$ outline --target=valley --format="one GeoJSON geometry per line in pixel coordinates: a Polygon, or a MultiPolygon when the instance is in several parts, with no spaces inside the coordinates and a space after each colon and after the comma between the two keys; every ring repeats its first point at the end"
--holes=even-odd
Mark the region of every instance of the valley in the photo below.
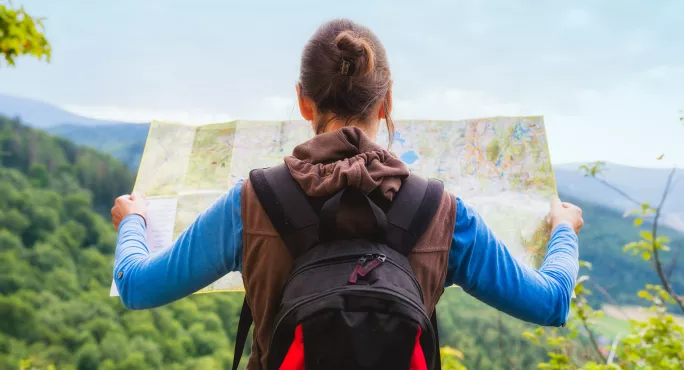
{"type": "MultiPolygon", "coordinates": [[[[183,299],[166,307],[145,311],[129,311],[108,294],[116,235],[108,222],[108,211],[114,198],[131,190],[149,126],[145,124],[114,123],[91,125],[64,122],[44,127],[45,132],[25,125],[22,120],[0,117],[0,176],[0,190],[4,194],[0,216],[0,314],[10,318],[0,329],[0,368],[9,368],[20,360],[29,359],[35,364],[56,364],[59,368],[108,369],[200,369],[226,367],[232,362],[232,343],[242,298],[238,293],[198,295],[183,299]]],[[[593,270],[582,269],[581,274],[588,274],[611,298],[596,292],[589,298],[593,306],[605,308],[607,315],[595,321],[594,328],[602,343],[608,343],[630,327],[613,304],[637,314],[636,305],[644,304],[635,294],[647,283],[657,283],[658,279],[650,265],[639,257],[623,253],[622,246],[639,238],[639,232],[623,214],[628,205],[599,190],[595,181],[583,177],[572,165],[556,167],[557,184],[561,198],[583,207],[586,224],[580,235],[580,258],[593,264],[593,270]]],[[[470,368],[531,368],[544,359],[546,351],[525,339],[522,333],[536,328],[506,316],[484,305],[456,288],[449,288],[439,304],[442,344],[458,348],[465,356],[463,362],[470,368]],[[503,356],[490,356],[492,349],[502,351],[503,356]]],[[[648,201],[657,197],[658,184],[667,170],[632,169],[608,164],[607,178],[634,191],[648,201]],[[643,186],[628,184],[634,178],[639,178],[643,186]],[[651,171],[646,177],[641,171],[651,171]]],[[[670,237],[672,252],[663,260],[667,265],[684,245],[684,235],[674,228],[664,228],[662,233],[670,237]]],[[[684,274],[677,270],[671,275],[674,289],[684,290],[684,274]]],[[[681,188],[675,188],[672,195],[675,205],[667,210],[672,213],[680,212],[681,188]]]]}

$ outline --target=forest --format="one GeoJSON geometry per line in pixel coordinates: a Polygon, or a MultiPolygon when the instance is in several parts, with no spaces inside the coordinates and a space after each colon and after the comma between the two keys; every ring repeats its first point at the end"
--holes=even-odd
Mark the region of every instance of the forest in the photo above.
{"type": "MultiPolygon", "coordinates": [[[[0,368],[9,369],[47,369],[52,365],[57,369],[194,369],[227,368],[232,364],[232,345],[243,294],[225,293],[192,296],[165,307],[144,311],[128,311],[116,297],[109,297],[116,234],[106,216],[114,196],[130,191],[134,175],[120,163],[109,156],[25,126],[18,121],[0,117],[0,149],[2,153],[0,171],[0,243],[0,344],[0,368]]],[[[482,305],[455,288],[448,290],[440,306],[443,343],[460,349],[465,354],[465,363],[478,368],[499,368],[503,360],[488,354],[488,348],[504,348],[514,354],[514,361],[526,366],[539,362],[545,352],[525,341],[520,333],[527,326],[512,319],[503,319],[492,309],[482,309],[482,305]]]]}
{"type": "MultiPolygon", "coordinates": [[[[126,310],[117,297],[109,297],[116,235],[107,217],[113,198],[132,189],[134,175],[126,166],[110,156],[26,126],[17,120],[0,117],[0,193],[4,195],[0,200],[0,318],[0,368],[5,369],[104,369],[191,369],[228,368],[232,363],[232,346],[243,294],[221,293],[190,296],[165,307],[144,311],[126,310]]],[[[441,345],[458,349],[463,355],[462,363],[472,369],[531,368],[545,359],[547,350],[529,341],[523,333],[537,328],[506,316],[480,303],[457,288],[449,288],[439,303],[441,345]]],[[[590,205],[579,204],[585,208],[586,229],[582,234],[582,257],[603,265],[596,272],[607,276],[615,269],[632,271],[633,277],[619,285],[615,299],[627,304],[642,283],[655,281],[653,274],[634,263],[635,258],[620,252],[621,245],[637,234],[630,221],[611,211],[590,205]]],[[[593,304],[597,307],[606,300],[596,295],[593,304]]],[[[678,287],[682,286],[681,276],[674,276],[678,287]]]]}
{"type": "MultiPolygon", "coordinates": [[[[113,198],[132,189],[134,175],[120,163],[109,156],[25,126],[18,121],[0,117],[0,149],[2,153],[0,171],[0,248],[0,363],[1,369],[19,369],[22,362],[32,369],[47,369],[50,364],[57,369],[194,369],[227,368],[232,364],[232,346],[243,294],[229,293],[192,296],[165,307],[144,311],[129,311],[115,297],[109,297],[116,234],[106,216],[113,198]]],[[[487,348],[497,348],[501,340],[507,348],[514,349],[518,363],[531,365],[543,357],[544,352],[525,341],[520,334],[525,325],[511,319],[502,324],[504,331],[500,338],[496,312],[490,309],[483,311],[481,305],[455,289],[450,289],[441,304],[443,343],[459,348],[474,367],[496,368],[498,361],[487,354],[487,348]]]]}

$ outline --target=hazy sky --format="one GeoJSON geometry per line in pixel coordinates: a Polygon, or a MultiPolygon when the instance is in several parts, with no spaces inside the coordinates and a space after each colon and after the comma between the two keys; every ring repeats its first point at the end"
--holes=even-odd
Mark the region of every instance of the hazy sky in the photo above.
{"type": "Polygon", "coordinates": [[[684,1],[528,1],[383,1],[248,1],[92,0],[13,0],[34,15],[46,17],[46,31],[54,50],[50,65],[22,57],[16,69],[0,68],[0,93],[40,99],[91,117],[130,120],[168,119],[195,122],[212,122],[230,119],[301,119],[294,99],[301,48],[320,23],[335,17],[347,17],[372,27],[387,48],[394,79],[395,118],[456,119],[504,115],[544,115],[554,163],[600,159],[640,166],[684,164],[684,125],[678,121],[684,100],[684,1]],[[663,162],[654,158],[665,152],[663,162]]]}

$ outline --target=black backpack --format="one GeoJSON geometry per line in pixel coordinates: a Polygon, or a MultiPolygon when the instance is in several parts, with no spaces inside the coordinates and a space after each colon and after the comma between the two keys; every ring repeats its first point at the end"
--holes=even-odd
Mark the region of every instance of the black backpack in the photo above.
{"type": "MultiPolygon", "coordinates": [[[[250,180],[260,202],[293,257],[293,268],[282,290],[279,309],[274,321],[267,361],[268,370],[287,369],[290,364],[303,362],[306,370],[414,369],[416,361],[424,363],[419,368],[431,370],[441,369],[436,313],[425,313],[422,291],[407,257],[429,225],[441,201],[444,184],[435,180],[426,180],[414,175],[408,177],[391,203],[386,204],[384,211],[357,188],[347,187],[328,199],[311,198],[306,195],[283,164],[272,168],[255,170],[250,173],[250,180]]],[[[251,311],[245,299],[240,317],[235,346],[233,369],[237,369],[252,320],[251,311]]]]}

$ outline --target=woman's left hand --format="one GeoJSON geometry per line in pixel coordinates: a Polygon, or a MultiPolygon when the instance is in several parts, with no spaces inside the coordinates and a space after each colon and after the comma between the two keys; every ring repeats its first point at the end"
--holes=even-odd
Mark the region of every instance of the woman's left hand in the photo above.
{"type": "Polygon", "coordinates": [[[121,196],[116,199],[113,207],[111,210],[112,220],[115,230],[118,230],[119,225],[124,218],[132,214],[139,214],[146,222],[148,202],[145,196],[138,194],[134,192],[134,193],[130,195],[126,194],[121,196]]]}

